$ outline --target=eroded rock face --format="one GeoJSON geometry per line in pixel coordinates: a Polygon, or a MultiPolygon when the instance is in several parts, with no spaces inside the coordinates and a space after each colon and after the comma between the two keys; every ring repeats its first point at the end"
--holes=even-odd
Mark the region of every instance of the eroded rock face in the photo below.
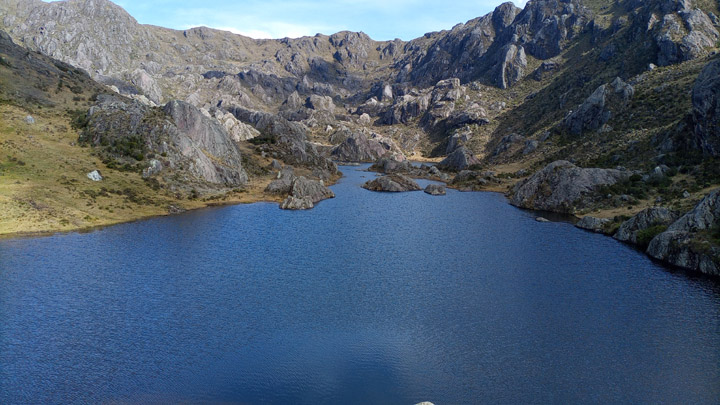
{"type": "Polygon", "coordinates": [[[646,243],[650,241],[639,240],[640,233],[654,227],[667,227],[680,217],[676,212],[671,211],[666,208],[647,208],[623,223],[613,237],[618,240],[634,244],[646,243]]]}
{"type": "Polygon", "coordinates": [[[422,189],[415,181],[401,174],[391,174],[389,175],[385,175],[369,181],[362,185],[363,188],[373,191],[395,192],[418,191],[422,189]]]}
{"type": "Polygon", "coordinates": [[[714,241],[718,236],[713,236],[713,232],[717,233],[720,226],[720,190],[715,190],[706,197],[691,211],[669,226],[666,231],[656,236],[650,243],[647,250],[648,254],[653,257],[679,267],[700,272],[711,275],[720,275],[720,249],[714,241]]]}
{"type": "Polygon", "coordinates": [[[692,103],[693,107],[692,118],[694,125],[694,132],[696,139],[697,147],[704,152],[713,156],[720,156],[720,60],[715,60],[705,66],[695,83],[692,95],[692,103]]]}
{"type": "Polygon", "coordinates": [[[511,197],[511,204],[523,208],[573,214],[576,210],[591,206],[594,199],[598,197],[597,192],[600,187],[614,184],[621,180],[626,179],[630,176],[629,172],[611,169],[589,168],[580,168],[567,161],[557,161],[550,164],[514,187],[511,197]]]}

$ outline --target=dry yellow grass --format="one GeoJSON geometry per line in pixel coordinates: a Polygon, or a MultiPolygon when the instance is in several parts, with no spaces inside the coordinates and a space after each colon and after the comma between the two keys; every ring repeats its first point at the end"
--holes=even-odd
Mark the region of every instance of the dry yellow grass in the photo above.
{"type": "Polygon", "coordinates": [[[262,201],[277,201],[277,197],[266,195],[263,191],[271,177],[256,178],[241,192],[234,192],[197,200],[180,200],[162,190],[154,190],[142,178],[139,173],[110,170],[96,157],[91,155],[91,149],[76,145],[78,135],[70,126],[69,119],[60,113],[50,111],[31,114],[22,108],[9,105],[0,105],[0,202],[0,236],[4,236],[78,230],[126,222],[153,216],[167,215],[170,204],[182,209],[194,209],[211,205],[247,203],[262,201]],[[105,178],[100,182],[93,182],[86,174],[97,168],[105,178]],[[35,124],[25,123],[26,115],[33,115],[35,124]]]}

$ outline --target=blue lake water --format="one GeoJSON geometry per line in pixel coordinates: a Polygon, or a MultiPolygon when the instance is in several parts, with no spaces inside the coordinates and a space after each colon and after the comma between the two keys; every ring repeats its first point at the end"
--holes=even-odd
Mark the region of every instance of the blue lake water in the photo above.
{"type": "Polygon", "coordinates": [[[289,212],[267,203],[209,209],[115,226],[92,232],[0,241],[0,403],[171,403],[414,404],[423,400],[443,404],[478,403],[718,403],[720,399],[720,283],[671,271],[654,263],[640,252],[606,237],[578,230],[568,223],[536,223],[533,214],[511,207],[499,194],[450,192],[442,198],[421,193],[378,194],[358,187],[375,174],[359,171],[362,167],[344,167],[345,177],[333,188],[338,198],[322,202],[311,211],[289,212]]]}

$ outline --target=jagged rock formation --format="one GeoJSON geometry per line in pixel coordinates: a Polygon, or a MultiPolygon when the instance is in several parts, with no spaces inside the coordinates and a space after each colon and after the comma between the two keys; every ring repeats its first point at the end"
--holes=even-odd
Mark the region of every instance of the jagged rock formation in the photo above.
{"type": "Polygon", "coordinates": [[[669,226],[666,231],[656,236],[650,243],[647,252],[652,257],[686,269],[695,270],[711,275],[720,275],[720,249],[712,239],[717,239],[720,225],[720,190],[715,190],[701,201],[694,209],[669,226]]]}
{"type": "Polygon", "coordinates": [[[417,191],[422,189],[415,181],[401,174],[394,173],[376,178],[367,182],[362,185],[363,188],[373,191],[392,192],[396,192],[417,191]]]}
{"type": "Polygon", "coordinates": [[[597,193],[600,187],[614,184],[621,180],[629,177],[630,173],[612,169],[586,168],[580,168],[567,161],[557,161],[552,163],[522,182],[516,185],[512,193],[511,202],[515,206],[532,209],[565,213],[573,213],[577,210],[591,206],[594,198],[598,197],[597,193]]]}
{"type": "Polygon", "coordinates": [[[247,182],[247,175],[243,169],[240,150],[219,123],[207,117],[192,105],[179,101],[171,101],[161,110],[146,106],[141,103],[116,96],[101,95],[88,113],[86,126],[80,140],[94,145],[101,150],[110,165],[147,165],[144,173],[147,177],[160,174],[168,184],[180,185],[170,174],[163,176],[166,168],[170,171],[183,171],[191,175],[198,181],[218,186],[241,186],[247,182]]]}

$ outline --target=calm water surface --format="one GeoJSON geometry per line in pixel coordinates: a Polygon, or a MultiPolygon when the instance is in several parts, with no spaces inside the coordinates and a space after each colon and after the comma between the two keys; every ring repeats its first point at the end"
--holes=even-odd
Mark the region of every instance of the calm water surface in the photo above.
{"type": "Polygon", "coordinates": [[[89,233],[0,241],[0,404],[53,403],[343,403],[412,404],[425,400],[441,404],[484,403],[718,403],[720,399],[720,284],[663,269],[635,250],[606,237],[581,231],[565,223],[537,223],[531,214],[509,206],[500,194],[450,192],[443,198],[422,193],[382,194],[363,190],[358,185],[375,175],[346,166],[344,179],[333,188],[338,197],[305,212],[281,211],[275,203],[217,208],[116,226],[89,233]]]}

